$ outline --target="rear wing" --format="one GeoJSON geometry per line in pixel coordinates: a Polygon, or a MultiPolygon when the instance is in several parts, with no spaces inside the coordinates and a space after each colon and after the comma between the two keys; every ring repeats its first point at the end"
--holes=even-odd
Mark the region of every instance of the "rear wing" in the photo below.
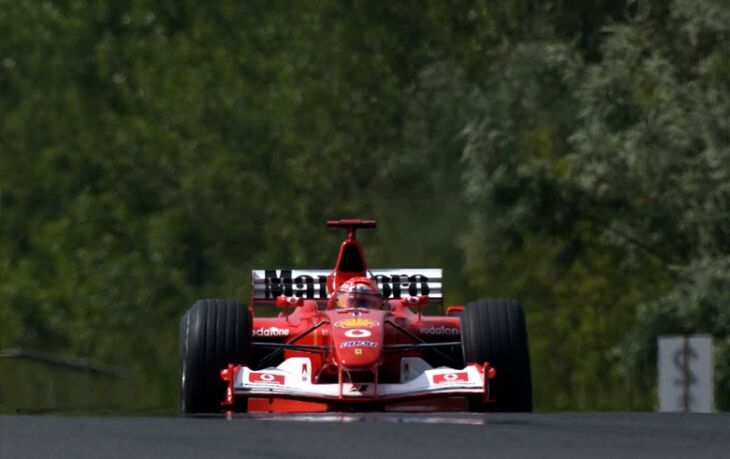
{"type": "MultiPolygon", "coordinates": [[[[331,270],[252,270],[252,305],[267,304],[274,304],[277,297],[282,295],[299,297],[316,300],[326,300],[328,296],[328,280],[332,283],[331,270]]],[[[394,299],[415,296],[427,296],[431,305],[443,305],[442,284],[442,269],[377,269],[369,271],[369,277],[376,281],[381,291],[386,299],[394,299]]],[[[330,290],[335,286],[329,285],[330,290]]]]}

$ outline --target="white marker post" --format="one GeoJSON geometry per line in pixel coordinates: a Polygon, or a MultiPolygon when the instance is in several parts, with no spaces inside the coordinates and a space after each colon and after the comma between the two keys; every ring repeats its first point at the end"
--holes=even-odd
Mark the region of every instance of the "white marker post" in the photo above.
{"type": "Polygon", "coordinates": [[[658,385],[659,411],[666,412],[696,412],[709,413],[714,411],[714,387],[713,372],[714,368],[712,340],[712,335],[687,335],[683,336],[658,336],[658,385]]]}

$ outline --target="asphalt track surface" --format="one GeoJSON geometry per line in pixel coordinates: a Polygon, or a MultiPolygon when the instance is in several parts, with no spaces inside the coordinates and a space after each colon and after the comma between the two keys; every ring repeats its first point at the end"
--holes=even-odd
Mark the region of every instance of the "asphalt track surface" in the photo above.
{"type": "Polygon", "coordinates": [[[365,414],[265,415],[210,416],[194,418],[170,417],[0,416],[0,458],[173,458],[177,459],[214,457],[229,458],[434,458],[447,459],[493,457],[582,457],[655,457],[730,458],[730,414],[591,413],[523,414],[415,414],[369,413],[365,414]]]}

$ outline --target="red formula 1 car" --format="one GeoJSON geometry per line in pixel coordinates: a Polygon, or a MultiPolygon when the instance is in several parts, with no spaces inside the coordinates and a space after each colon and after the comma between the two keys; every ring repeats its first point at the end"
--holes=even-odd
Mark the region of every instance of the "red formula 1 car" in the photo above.
{"type": "Polygon", "coordinates": [[[370,270],[355,231],[359,228],[375,228],[374,220],[329,220],[328,227],[347,229],[333,270],[253,270],[251,307],[228,300],[199,300],[182,316],[180,328],[181,378],[181,410],[186,413],[231,411],[288,412],[410,410],[532,411],[529,353],[523,308],[517,301],[502,299],[480,300],[461,306],[448,306],[445,315],[426,315],[421,310],[428,305],[442,305],[441,269],[402,269],[370,270]],[[284,310],[276,317],[254,317],[255,306],[274,304],[284,310]]]}

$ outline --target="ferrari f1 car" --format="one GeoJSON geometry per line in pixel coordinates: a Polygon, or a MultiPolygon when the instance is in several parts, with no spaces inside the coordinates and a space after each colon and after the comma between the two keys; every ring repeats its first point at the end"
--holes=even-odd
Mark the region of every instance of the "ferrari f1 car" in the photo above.
{"type": "Polygon", "coordinates": [[[408,410],[532,411],[529,351],[523,308],[517,301],[506,299],[486,299],[447,307],[444,315],[425,315],[426,306],[442,305],[442,273],[440,269],[369,269],[355,230],[375,227],[375,220],[338,220],[327,222],[328,226],[347,230],[333,270],[252,270],[251,307],[234,301],[205,299],[198,301],[181,316],[180,331],[181,381],[181,410],[185,413],[232,411],[269,412],[408,410]],[[254,315],[261,305],[275,305],[282,309],[276,318],[254,315]]]}

